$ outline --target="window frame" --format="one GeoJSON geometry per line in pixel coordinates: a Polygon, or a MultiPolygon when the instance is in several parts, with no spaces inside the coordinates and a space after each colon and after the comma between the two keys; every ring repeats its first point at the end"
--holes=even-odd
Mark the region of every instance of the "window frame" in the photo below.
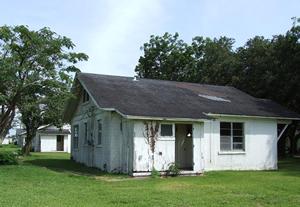
{"type": "Polygon", "coordinates": [[[73,145],[74,149],[78,149],[79,147],[79,126],[80,125],[77,124],[73,125],[73,145]],[[75,136],[75,129],[77,129],[77,136],[75,136]]]}
{"type": "Polygon", "coordinates": [[[174,137],[174,124],[172,123],[160,123],[159,130],[159,136],[164,138],[173,137],[174,137]],[[172,131],[172,135],[162,135],[162,125],[171,125],[172,131]]]}
{"type": "Polygon", "coordinates": [[[221,154],[223,152],[245,152],[245,123],[243,122],[237,122],[221,121],[220,124],[220,150],[221,154]],[[225,137],[230,138],[230,148],[229,150],[225,149],[222,149],[222,146],[221,141],[222,137],[225,137]],[[222,129],[224,130],[228,130],[229,128],[221,128],[222,123],[228,123],[230,124],[230,135],[222,135],[221,133],[222,129]],[[239,129],[234,129],[234,124],[241,124],[242,126],[241,131],[242,129],[242,135],[234,135],[234,130],[241,130],[239,129]],[[235,149],[234,146],[236,144],[242,144],[242,149],[235,149]],[[234,138],[242,138],[242,142],[238,142],[234,141],[234,138]]]}
{"type": "Polygon", "coordinates": [[[102,146],[103,142],[103,138],[102,140],[103,136],[103,124],[101,119],[98,119],[97,122],[97,146],[102,146]],[[100,144],[99,141],[99,135],[100,131],[101,133],[100,144]],[[101,126],[101,130],[99,130],[99,123],[101,126]]]}

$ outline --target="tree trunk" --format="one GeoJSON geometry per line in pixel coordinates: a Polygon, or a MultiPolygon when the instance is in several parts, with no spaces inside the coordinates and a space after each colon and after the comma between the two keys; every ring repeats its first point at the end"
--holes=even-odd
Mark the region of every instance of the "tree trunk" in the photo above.
{"type": "MultiPolygon", "coordinates": [[[[3,113],[1,114],[0,123],[0,143],[2,143],[2,142],[7,134],[8,134],[9,130],[11,127],[11,125],[15,116],[15,108],[13,105],[12,107],[8,109],[3,113]]],[[[2,109],[3,111],[3,108],[2,109]]]]}
{"type": "Polygon", "coordinates": [[[27,128],[26,131],[27,131],[25,140],[25,144],[22,149],[22,154],[25,156],[30,155],[30,153],[32,146],[32,142],[36,134],[36,130],[32,130],[27,128]]]}
{"type": "Polygon", "coordinates": [[[28,141],[27,136],[25,139],[25,144],[22,149],[22,153],[25,157],[26,156],[30,155],[30,153],[32,145],[32,141],[28,141]]]}

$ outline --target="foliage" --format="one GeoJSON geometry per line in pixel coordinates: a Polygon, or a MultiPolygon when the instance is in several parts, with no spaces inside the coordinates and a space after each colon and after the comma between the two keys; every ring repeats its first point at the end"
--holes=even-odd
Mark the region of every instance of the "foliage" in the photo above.
{"type": "Polygon", "coordinates": [[[17,166],[13,165],[0,167],[0,177],[1,205],[4,206],[75,206],[134,206],[234,206],[299,206],[300,176],[300,159],[290,159],[279,162],[279,170],[273,171],[230,171],[208,172],[203,176],[186,176],[174,177],[167,179],[153,179],[149,178],[133,179],[126,176],[114,175],[99,172],[92,168],[86,167],[69,159],[70,154],[64,153],[32,153],[32,155],[24,158],[24,161],[17,166]]]}
{"type": "Polygon", "coordinates": [[[15,151],[4,151],[0,150],[0,165],[11,165],[18,164],[18,156],[19,154],[15,151]]]}
{"type": "Polygon", "coordinates": [[[79,61],[87,60],[88,56],[83,53],[75,53],[70,51],[76,46],[69,38],[60,36],[48,28],[43,28],[37,31],[30,30],[27,26],[20,26],[11,27],[7,26],[0,27],[0,104],[1,108],[0,115],[0,137],[4,137],[11,125],[17,108],[19,109],[22,116],[22,121],[26,127],[27,135],[25,148],[30,149],[30,143],[38,127],[42,124],[55,121],[55,125],[61,125],[61,113],[65,98],[68,90],[71,85],[73,73],[80,70],[74,66],[79,61]]]}
{"type": "Polygon", "coordinates": [[[162,36],[151,36],[149,42],[144,44],[142,48],[144,54],[140,58],[135,70],[139,76],[145,78],[162,79],[210,84],[225,85],[234,86],[256,97],[271,99],[291,109],[300,113],[300,74],[299,70],[300,60],[300,19],[293,18],[294,23],[290,29],[284,34],[274,36],[270,39],[258,36],[248,40],[245,45],[236,49],[233,49],[234,39],[225,37],[211,39],[198,36],[193,39],[191,44],[186,43],[180,39],[178,34],[172,35],[167,33],[162,36]]]}
{"type": "Polygon", "coordinates": [[[178,32],[173,35],[166,33],[161,37],[152,35],[150,38],[149,43],[145,43],[143,47],[144,55],[140,57],[139,62],[135,70],[139,76],[145,78],[160,79],[182,81],[220,84],[227,84],[232,82],[236,78],[235,71],[230,67],[235,61],[233,49],[232,50],[234,39],[223,37],[212,39],[199,36],[195,37],[190,45],[189,45],[179,38],[178,32]]]}
{"type": "Polygon", "coordinates": [[[172,176],[174,177],[179,175],[180,174],[180,170],[177,164],[176,166],[176,163],[170,163],[168,168],[167,173],[166,175],[168,176],[172,176]]]}
{"type": "Polygon", "coordinates": [[[151,177],[154,178],[159,178],[160,176],[160,172],[153,167],[151,173],[151,177]]]}

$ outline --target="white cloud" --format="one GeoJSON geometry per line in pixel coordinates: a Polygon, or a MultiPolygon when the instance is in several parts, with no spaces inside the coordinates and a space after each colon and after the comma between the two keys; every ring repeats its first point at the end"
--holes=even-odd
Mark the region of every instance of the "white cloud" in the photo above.
{"type": "Polygon", "coordinates": [[[135,66],[141,53],[139,49],[144,42],[148,40],[150,34],[152,34],[154,30],[160,27],[163,23],[162,21],[163,17],[162,6],[159,0],[133,0],[129,1],[113,1],[108,6],[109,11],[104,20],[99,20],[99,25],[97,25],[97,29],[89,36],[89,53],[90,59],[84,66],[83,71],[90,72],[108,74],[129,75],[133,75],[135,66]]]}

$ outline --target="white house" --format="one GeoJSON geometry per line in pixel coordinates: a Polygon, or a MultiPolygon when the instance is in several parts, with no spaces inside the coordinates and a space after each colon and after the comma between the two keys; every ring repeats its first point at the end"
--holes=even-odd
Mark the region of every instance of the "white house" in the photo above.
{"type": "Polygon", "coordinates": [[[283,131],[277,134],[277,124],[286,124],[283,130],[294,120],[300,120],[300,116],[269,100],[255,98],[233,87],[208,85],[180,82],[144,79],[83,73],[78,73],[76,77],[72,91],[79,98],[70,100],[65,112],[65,120],[71,122],[72,132],[72,139],[71,156],[75,161],[111,172],[121,172],[136,176],[149,174],[153,168],[160,171],[166,171],[171,164],[175,163],[182,169],[181,173],[192,174],[201,173],[212,170],[265,170],[277,168],[277,142],[283,131]]]}
{"type": "MultiPolygon", "coordinates": [[[[39,127],[36,135],[32,142],[32,145],[33,151],[38,152],[54,152],[58,151],[65,152],[71,152],[71,136],[70,127],[71,126],[67,125],[64,126],[60,129],[52,125],[45,125],[47,126],[43,126],[39,127]]],[[[19,134],[19,139],[18,144],[22,147],[25,143],[26,132],[19,134]]]]}

